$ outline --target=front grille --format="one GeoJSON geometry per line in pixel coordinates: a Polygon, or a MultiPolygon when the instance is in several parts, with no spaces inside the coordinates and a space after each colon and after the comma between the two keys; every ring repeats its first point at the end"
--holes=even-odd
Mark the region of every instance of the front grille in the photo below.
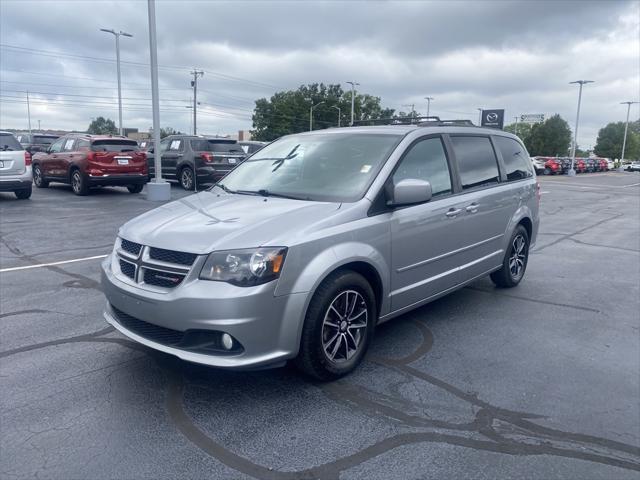
{"type": "Polygon", "coordinates": [[[223,347],[221,340],[223,332],[212,330],[205,330],[191,329],[184,332],[152,324],[139,319],[123,312],[112,305],[110,305],[116,321],[128,330],[146,339],[164,345],[198,353],[225,355],[232,355],[242,353],[245,349],[235,338],[232,349],[228,350],[223,347]]]}
{"type": "Polygon", "coordinates": [[[121,259],[119,261],[120,266],[120,270],[121,270],[123,274],[132,279],[135,279],[135,265],[121,259]]]}
{"type": "Polygon", "coordinates": [[[169,250],[153,247],[149,248],[149,258],[160,261],[164,262],[190,266],[193,264],[197,257],[197,255],[195,254],[184,252],[169,250]]]}
{"type": "Polygon", "coordinates": [[[172,273],[151,269],[144,269],[144,283],[147,284],[167,288],[173,288],[180,284],[183,280],[185,276],[180,274],[172,273]]]}
{"type": "Polygon", "coordinates": [[[142,247],[142,245],[134,242],[129,241],[125,239],[121,239],[121,249],[133,255],[138,256],[142,247]]]}
{"type": "Polygon", "coordinates": [[[111,307],[119,323],[129,330],[149,340],[169,346],[177,345],[182,339],[185,333],[179,331],[159,326],[142,321],[119,310],[112,305],[111,307]]]}

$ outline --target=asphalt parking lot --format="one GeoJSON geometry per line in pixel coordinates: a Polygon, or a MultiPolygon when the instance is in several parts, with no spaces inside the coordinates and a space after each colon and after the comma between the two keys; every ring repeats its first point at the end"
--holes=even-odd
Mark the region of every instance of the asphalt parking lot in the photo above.
{"type": "MultiPolygon", "coordinates": [[[[380,327],[366,363],[351,376],[329,385],[311,382],[291,368],[245,373],[225,372],[188,364],[132,343],[109,327],[102,318],[103,298],[99,283],[100,258],[111,250],[118,226],[155,205],[120,188],[101,188],[88,197],[75,197],[66,186],[34,191],[31,200],[19,201],[9,194],[0,194],[0,431],[0,478],[80,479],[201,478],[242,479],[391,479],[495,478],[639,479],[640,465],[640,173],[605,173],[568,177],[542,177],[541,230],[523,282],[514,290],[496,290],[488,278],[380,327]]],[[[173,199],[186,194],[174,186],[173,199]]]]}

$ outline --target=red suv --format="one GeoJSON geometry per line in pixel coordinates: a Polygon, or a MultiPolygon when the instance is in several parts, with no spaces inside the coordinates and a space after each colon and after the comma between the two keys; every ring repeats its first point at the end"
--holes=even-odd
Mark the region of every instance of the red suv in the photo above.
{"type": "Polygon", "coordinates": [[[544,164],[544,168],[543,175],[557,174],[561,174],[563,170],[562,165],[557,158],[547,158],[544,164]]]}
{"type": "Polygon", "coordinates": [[[38,153],[33,157],[33,174],[35,186],[45,189],[51,181],[71,184],[73,191],[76,195],[87,195],[92,186],[126,186],[131,193],[139,193],[148,179],[146,154],[140,150],[136,141],[120,136],[114,136],[79,134],[71,134],[60,138],[49,147],[46,152],[38,153]]]}

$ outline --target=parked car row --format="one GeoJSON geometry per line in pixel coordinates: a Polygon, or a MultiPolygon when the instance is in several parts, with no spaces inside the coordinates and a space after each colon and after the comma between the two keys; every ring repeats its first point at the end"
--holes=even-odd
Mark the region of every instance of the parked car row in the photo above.
{"type": "MultiPolygon", "coordinates": [[[[572,161],[572,157],[532,157],[532,161],[537,173],[547,175],[566,174],[571,169],[572,161]]],[[[601,158],[597,157],[591,158],[576,157],[573,167],[577,173],[587,173],[608,171],[613,168],[613,162],[605,158],[601,158]]]]}
{"type": "MultiPolygon", "coordinates": [[[[131,193],[139,193],[155,172],[153,146],[149,141],[139,143],[129,138],[113,135],[93,135],[81,133],[72,133],[60,137],[46,134],[21,134],[17,136],[10,132],[0,132],[0,191],[14,192],[18,198],[25,199],[30,197],[33,183],[39,188],[47,188],[51,182],[70,184],[75,195],[87,195],[92,187],[105,186],[126,186],[131,193]]],[[[231,171],[248,156],[264,146],[261,142],[240,142],[226,138],[183,135],[173,135],[162,140],[160,147],[162,154],[162,174],[168,181],[177,181],[184,189],[191,190],[214,183],[231,171]]]]}

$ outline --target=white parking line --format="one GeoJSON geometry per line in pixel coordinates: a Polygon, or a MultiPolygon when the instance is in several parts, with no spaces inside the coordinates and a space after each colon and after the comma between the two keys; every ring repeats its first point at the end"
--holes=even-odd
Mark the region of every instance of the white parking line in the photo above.
{"type": "Polygon", "coordinates": [[[623,188],[624,188],[636,186],[640,185],[640,183],[634,183],[636,184],[624,185],[623,188]]]}
{"type": "Polygon", "coordinates": [[[31,269],[40,268],[65,264],[72,263],[80,262],[89,260],[100,259],[107,257],[107,254],[103,255],[100,255],[69,260],[40,264],[15,267],[0,269],[0,273],[14,271],[31,269]]]}

